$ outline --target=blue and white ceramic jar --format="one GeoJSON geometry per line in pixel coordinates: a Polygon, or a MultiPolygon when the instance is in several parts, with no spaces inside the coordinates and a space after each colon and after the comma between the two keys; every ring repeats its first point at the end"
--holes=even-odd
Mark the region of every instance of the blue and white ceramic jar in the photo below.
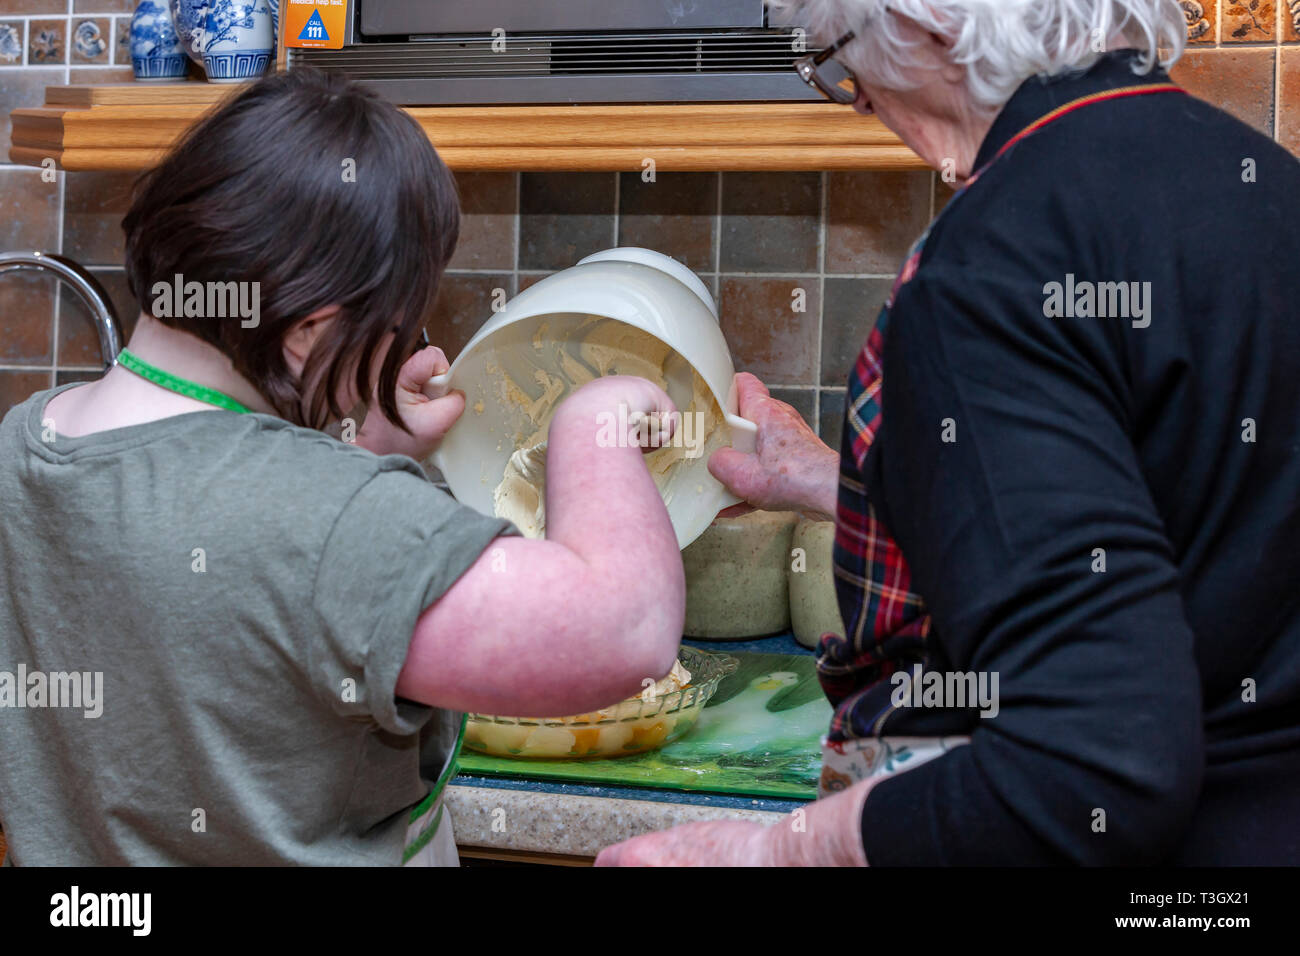
{"type": "Polygon", "coordinates": [[[146,81],[173,81],[185,78],[187,63],[186,54],[179,40],[170,11],[162,0],[141,0],[132,17],[130,27],[130,47],[135,79],[146,81]]]}
{"type": "Polygon", "coordinates": [[[189,57],[201,66],[203,63],[203,50],[206,19],[211,6],[210,0],[169,0],[172,14],[181,43],[189,57]]]}
{"type": "Polygon", "coordinates": [[[268,0],[212,0],[204,27],[203,58],[209,82],[240,82],[261,76],[268,68],[274,56],[274,20],[268,0]]]}

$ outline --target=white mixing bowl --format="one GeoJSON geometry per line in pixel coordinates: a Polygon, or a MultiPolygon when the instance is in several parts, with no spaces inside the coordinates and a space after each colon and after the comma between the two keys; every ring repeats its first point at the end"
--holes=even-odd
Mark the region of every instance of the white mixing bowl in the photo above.
{"type": "MultiPolygon", "coordinates": [[[[493,496],[519,437],[535,430],[522,406],[506,401],[501,383],[506,370],[523,367],[523,356],[535,357],[533,338],[545,322],[547,335],[558,337],[595,317],[611,319],[636,327],[666,344],[697,374],[712,393],[725,416],[703,454],[680,463],[667,507],[680,547],[686,547],[707,528],[720,509],[739,502],[707,470],[708,455],[715,447],[729,445],[747,453],[755,451],[756,425],[738,416],[733,364],[709,290],[694,273],[669,256],[641,248],[615,248],[589,256],[574,266],[543,279],[514,298],[480,328],[444,374],[430,380],[424,391],[435,396],[453,388],[465,391],[468,408],[432,457],[456,499],[485,514],[493,514],[493,496]]],[[[683,411],[680,377],[672,374],[668,393],[683,411]]]]}

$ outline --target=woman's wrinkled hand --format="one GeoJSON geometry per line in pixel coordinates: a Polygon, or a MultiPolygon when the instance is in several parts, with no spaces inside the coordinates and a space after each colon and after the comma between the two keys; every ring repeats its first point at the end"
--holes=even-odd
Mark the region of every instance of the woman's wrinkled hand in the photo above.
{"type": "MultiPolygon", "coordinates": [[[[819,519],[834,520],[838,485],[839,456],[818,437],[793,407],[771,396],[766,386],[752,374],[740,373],[735,378],[740,416],[758,425],[755,454],[745,454],[729,447],[715,451],[708,462],[709,471],[730,491],[754,508],[772,511],[801,511],[819,519]]],[[[744,508],[738,506],[723,513],[728,515],[744,508]]]]}
{"type": "Polygon", "coordinates": [[[356,437],[356,444],[378,454],[404,454],[420,462],[428,457],[464,411],[466,400],[463,392],[451,391],[439,397],[432,397],[424,392],[423,388],[430,378],[448,372],[449,364],[442,350],[432,346],[418,351],[400,367],[396,385],[396,403],[399,416],[411,433],[404,432],[380,412],[377,390],[369,403],[369,411],[356,437]]]}
{"type": "Polygon", "coordinates": [[[773,862],[765,835],[768,827],[756,822],[731,820],[714,820],[687,824],[662,831],[646,834],[603,849],[596,858],[595,866],[771,866],[773,862]]]}

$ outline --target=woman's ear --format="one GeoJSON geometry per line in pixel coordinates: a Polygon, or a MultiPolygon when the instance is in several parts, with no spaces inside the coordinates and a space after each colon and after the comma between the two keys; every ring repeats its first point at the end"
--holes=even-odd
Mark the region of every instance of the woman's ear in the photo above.
{"type": "Polygon", "coordinates": [[[321,336],[339,316],[342,308],[338,305],[329,305],[316,310],[293,325],[285,335],[282,344],[286,364],[295,377],[300,379],[308,357],[321,336]]]}

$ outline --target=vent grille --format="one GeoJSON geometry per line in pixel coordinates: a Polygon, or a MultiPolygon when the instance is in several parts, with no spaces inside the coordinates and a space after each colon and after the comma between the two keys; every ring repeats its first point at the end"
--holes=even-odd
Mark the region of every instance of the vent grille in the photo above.
{"type": "Polygon", "coordinates": [[[794,51],[795,38],[790,30],[509,35],[505,51],[494,53],[490,37],[412,37],[406,42],[365,42],[337,50],[291,50],[292,61],[325,69],[344,70],[357,79],[504,78],[538,76],[587,76],[650,75],[673,76],[747,73],[775,74],[792,72],[794,60],[804,53],[794,51]]]}

